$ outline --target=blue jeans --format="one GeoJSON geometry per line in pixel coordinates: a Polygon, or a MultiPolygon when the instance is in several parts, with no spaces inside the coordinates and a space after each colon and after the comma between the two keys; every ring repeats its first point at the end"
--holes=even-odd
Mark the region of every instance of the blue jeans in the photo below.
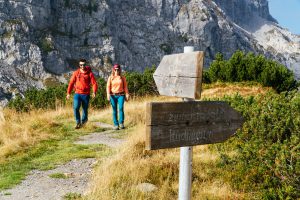
{"type": "Polygon", "coordinates": [[[88,119],[88,110],[90,95],[80,94],[75,93],[73,102],[73,106],[74,112],[76,123],[83,123],[87,121],[88,119]],[[80,108],[82,104],[82,109],[83,111],[81,121],[80,118],[80,108]]]}
{"type": "Polygon", "coordinates": [[[115,126],[117,126],[124,123],[124,106],[125,96],[123,95],[111,95],[110,97],[110,101],[113,111],[113,121],[115,126]],[[119,111],[119,121],[118,118],[118,112],[116,111],[119,111]]]}

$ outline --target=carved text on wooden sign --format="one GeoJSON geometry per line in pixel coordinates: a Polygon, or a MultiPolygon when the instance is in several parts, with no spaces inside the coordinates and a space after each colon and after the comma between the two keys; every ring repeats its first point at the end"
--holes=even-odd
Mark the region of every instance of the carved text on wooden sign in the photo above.
{"type": "Polygon", "coordinates": [[[240,114],[232,108],[225,102],[217,101],[195,101],[193,102],[152,102],[147,104],[146,113],[146,149],[159,149],[186,146],[190,146],[223,142],[235,133],[238,128],[240,128],[244,120],[240,114]]]}

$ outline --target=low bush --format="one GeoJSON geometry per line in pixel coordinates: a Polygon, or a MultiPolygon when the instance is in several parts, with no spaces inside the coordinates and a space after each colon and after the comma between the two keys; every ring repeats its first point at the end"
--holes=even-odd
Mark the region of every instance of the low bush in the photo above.
{"type": "Polygon", "coordinates": [[[23,98],[20,96],[18,96],[14,99],[9,102],[8,107],[16,109],[17,111],[24,112],[30,111],[32,109],[41,109],[39,108],[48,109],[53,109],[57,107],[55,106],[61,105],[65,105],[66,101],[65,99],[66,95],[67,85],[59,85],[61,86],[52,87],[45,89],[37,90],[39,89],[33,88],[32,88],[26,91],[23,98]]]}
{"type": "Polygon", "coordinates": [[[300,95],[294,92],[279,95],[270,92],[266,95],[257,97],[243,98],[239,96],[224,98],[228,103],[242,113],[246,121],[240,131],[238,131],[237,135],[227,142],[217,146],[222,158],[223,158],[218,165],[225,168],[224,172],[229,180],[236,189],[260,194],[260,199],[295,199],[300,198],[300,130],[300,95]],[[232,150],[236,152],[235,156],[230,157],[225,155],[223,150],[228,151],[232,150]]]}
{"type": "Polygon", "coordinates": [[[136,96],[154,95],[158,95],[159,94],[155,83],[153,78],[153,74],[156,68],[154,66],[151,68],[146,68],[144,72],[143,73],[135,72],[129,72],[125,73],[126,78],[128,85],[128,90],[130,91],[131,95],[136,96]]]}
{"type": "MultiPolygon", "coordinates": [[[[66,104],[66,98],[67,84],[63,84],[65,85],[61,85],[39,90],[35,88],[32,88],[26,91],[23,98],[20,96],[15,97],[17,98],[11,100],[8,105],[9,108],[13,108],[20,112],[27,112],[33,109],[54,109],[58,106],[62,106],[66,104]]],[[[143,73],[135,72],[126,72],[125,75],[127,81],[129,93],[133,96],[138,96],[153,95],[158,94],[156,86],[153,78],[153,74],[155,70],[155,66],[151,68],[147,68],[143,73]]],[[[98,91],[96,97],[90,101],[92,108],[101,108],[105,106],[109,103],[106,96],[106,81],[102,78],[97,78],[98,87],[98,91]]]]}
{"type": "Polygon", "coordinates": [[[293,72],[288,69],[283,65],[271,60],[267,59],[261,55],[256,56],[252,53],[245,54],[245,53],[241,51],[236,51],[229,60],[224,60],[222,54],[218,53],[215,59],[208,70],[204,72],[203,80],[205,83],[209,83],[218,81],[225,82],[233,82],[252,81],[256,81],[262,84],[263,86],[272,87],[278,92],[289,91],[297,88],[299,84],[297,82],[294,78],[293,72]]]}

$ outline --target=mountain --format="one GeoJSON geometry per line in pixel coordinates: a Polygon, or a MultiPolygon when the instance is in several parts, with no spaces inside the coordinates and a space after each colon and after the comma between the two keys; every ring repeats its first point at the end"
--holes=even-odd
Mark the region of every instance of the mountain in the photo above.
{"type": "Polygon", "coordinates": [[[99,76],[106,76],[110,68],[111,63],[119,62],[128,70],[142,71],[147,66],[157,65],[165,54],[182,53],[184,46],[194,46],[196,50],[205,51],[205,67],[209,65],[217,52],[222,52],[227,59],[238,49],[263,54],[282,63],[295,72],[296,78],[300,78],[300,36],[294,35],[287,30],[280,27],[275,19],[270,15],[267,0],[145,0],[22,0],[0,0],[0,103],[4,105],[17,94],[21,94],[28,88],[33,87],[40,88],[60,82],[66,82],[69,73],[76,68],[77,60],[82,57],[86,58],[99,76]]]}

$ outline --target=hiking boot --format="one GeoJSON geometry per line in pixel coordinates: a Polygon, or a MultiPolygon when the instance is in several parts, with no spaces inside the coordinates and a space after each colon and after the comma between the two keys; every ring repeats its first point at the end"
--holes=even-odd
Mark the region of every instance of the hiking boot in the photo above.
{"type": "Polygon", "coordinates": [[[113,130],[119,130],[119,127],[115,125],[113,128],[113,130]]]}
{"type": "Polygon", "coordinates": [[[81,123],[77,123],[75,129],[77,129],[81,128],[81,123]]]}
{"type": "Polygon", "coordinates": [[[125,128],[124,124],[120,124],[120,129],[125,129],[125,128]]]}
{"type": "Polygon", "coordinates": [[[84,121],[81,123],[82,128],[85,124],[86,126],[86,124],[88,120],[84,121]]]}

